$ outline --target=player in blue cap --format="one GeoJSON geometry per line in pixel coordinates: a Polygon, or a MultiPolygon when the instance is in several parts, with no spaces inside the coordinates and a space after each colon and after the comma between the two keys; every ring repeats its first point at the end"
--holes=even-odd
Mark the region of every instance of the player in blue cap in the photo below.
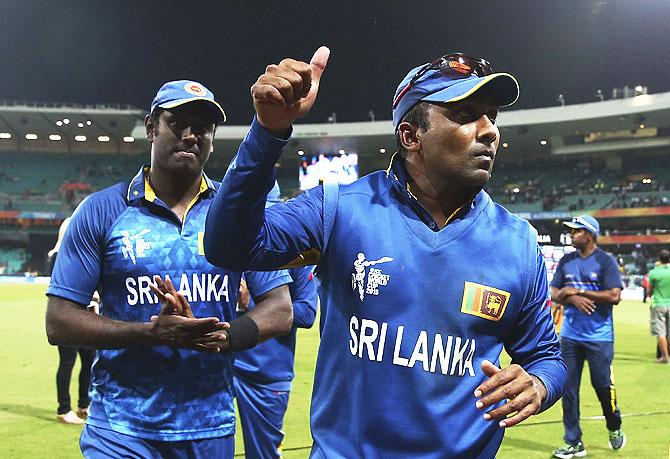
{"type": "Polygon", "coordinates": [[[151,161],[130,180],[90,195],[76,210],[64,238],[49,287],[46,323],[49,342],[98,348],[92,370],[90,412],[79,443],[86,458],[118,457],[233,458],[234,448],[233,360],[230,350],[240,350],[290,330],[292,313],[287,285],[292,281],[285,271],[267,273],[245,272],[246,279],[257,307],[243,318],[235,319],[235,307],[241,272],[217,268],[205,260],[202,243],[206,213],[220,186],[202,172],[212,152],[215,128],[226,116],[211,92],[200,83],[183,80],[166,83],[158,92],[145,119],[146,134],[151,146],[151,161]],[[101,294],[100,316],[84,312],[94,290],[101,294]]]}
{"type": "Polygon", "coordinates": [[[560,346],[568,371],[568,377],[562,403],[565,432],[563,445],[554,451],[554,456],[563,459],[586,456],[586,450],[582,441],[582,433],[579,423],[579,393],[584,361],[588,362],[592,385],[600,402],[609,432],[609,444],[612,449],[617,450],[625,447],[626,437],[621,428],[621,417],[618,407],[612,372],[612,364],[614,353],[613,306],[620,302],[623,284],[616,260],[608,253],[597,247],[597,238],[600,232],[599,222],[591,215],[581,215],[562,223],[570,232],[572,244],[577,250],[561,258],[550,287],[552,301],[564,305],[564,318],[561,330],[560,346]]]}
{"type": "Polygon", "coordinates": [[[500,138],[495,122],[499,107],[513,103],[518,95],[517,81],[511,75],[492,73],[490,63],[461,54],[450,54],[412,70],[400,84],[393,100],[393,121],[399,148],[387,171],[375,172],[349,185],[326,184],[312,189],[283,205],[263,210],[263,203],[274,182],[274,165],[291,135],[292,123],[312,108],[330,51],[322,46],[308,64],[290,59],[268,67],[251,89],[257,116],[222,182],[224,193],[215,199],[208,216],[205,237],[205,254],[213,263],[231,268],[267,269],[293,263],[317,263],[316,273],[321,281],[321,339],[316,368],[311,410],[312,453],[313,458],[394,458],[495,457],[506,429],[551,406],[561,396],[566,372],[546,302],[548,297],[547,277],[534,228],[493,202],[483,188],[489,179],[500,138]],[[500,368],[500,358],[503,346],[512,358],[511,366],[500,368]]]}

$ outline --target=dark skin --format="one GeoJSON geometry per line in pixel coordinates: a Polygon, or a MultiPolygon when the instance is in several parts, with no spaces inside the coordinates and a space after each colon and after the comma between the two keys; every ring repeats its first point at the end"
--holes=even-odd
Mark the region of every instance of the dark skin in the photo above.
{"type": "MultiPolygon", "coordinates": [[[[158,315],[152,317],[150,322],[129,322],[114,320],[85,312],[85,306],[54,296],[49,296],[46,317],[47,335],[50,343],[87,346],[104,349],[162,345],[211,352],[228,351],[227,335],[221,332],[230,326],[216,317],[194,318],[187,301],[177,292],[170,282],[164,282],[158,276],[154,279],[157,285],[152,287],[159,297],[162,307],[158,315]]],[[[211,110],[201,103],[194,102],[161,112],[156,125],[149,114],[145,119],[147,138],[152,144],[149,180],[155,193],[182,221],[189,204],[198,196],[203,174],[203,169],[213,149],[215,122],[211,110]]],[[[249,316],[258,324],[260,340],[289,332],[292,322],[292,306],[287,286],[281,286],[258,298],[258,312],[249,316]]]]}
{"type": "MultiPolygon", "coordinates": [[[[621,288],[616,288],[599,291],[586,290],[581,295],[578,288],[567,286],[560,289],[554,287],[550,287],[550,292],[552,301],[562,304],[568,304],[572,305],[585,314],[590,315],[596,310],[596,303],[602,303],[619,304],[621,297],[621,288]]],[[[570,232],[572,240],[572,245],[578,250],[581,257],[585,258],[591,255],[597,247],[596,239],[592,233],[585,229],[581,228],[577,229],[571,227],[570,232]]]]}
{"type": "Polygon", "coordinates": [[[411,178],[410,190],[436,221],[440,229],[444,227],[449,217],[462,206],[472,201],[490,178],[500,137],[498,128],[495,124],[498,108],[492,97],[484,93],[478,92],[465,100],[449,104],[428,104],[428,129],[424,130],[407,122],[401,122],[398,127],[398,133],[404,149],[405,164],[411,178]]]}
{"type": "Polygon", "coordinates": [[[151,156],[151,166],[149,178],[152,187],[159,198],[168,205],[181,220],[189,204],[198,194],[202,178],[203,169],[213,151],[213,141],[215,133],[214,118],[209,108],[199,103],[190,103],[161,112],[156,126],[150,115],[145,116],[145,125],[147,140],[152,143],[151,156]]]}
{"type": "MultiPolygon", "coordinates": [[[[424,132],[408,123],[401,123],[403,146],[408,150],[407,159],[413,193],[443,228],[453,212],[473,199],[489,178],[499,140],[499,133],[493,122],[498,108],[487,95],[476,95],[462,103],[430,107],[430,128],[424,132]]],[[[309,63],[286,59],[275,65],[270,65],[251,88],[251,92],[257,120],[269,133],[279,137],[286,137],[293,122],[308,113],[316,99],[322,74],[327,64],[330,51],[322,46],[315,53],[309,63]]],[[[501,427],[512,427],[539,411],[542,402],[546,397],[546,388],[538,378],[529,374],[520,366],[515,364],[503,369],[498,368],[490,362],[484,361],[481,366],[488,379],[481,384],[475,392],[477,408],[483,410],[503,400],[509,400],[502,407],[485,412],[485,419],[498,420],[501,427]]]]}
{"type": "MultiPolygon", "coordinates": [[[[254,302],[261,307],[247,312],[247,317],[251,318],[257,324],[259,331],[258,343],[290,331],[292,324],[292,307],[286,308],[286,298],[290,299],[290,294],[287,286],[283,285],[254,298],[254,302]]],[[[158,276],[154,276],[155,285],[150,286],[164,306],[172,309],[182,316],[193,318],[190,305],[184,296],[175,289],[169,277],[164,281],[158,276]]],[[[230,343],[225,337],[225,333],[213,332],[206,336],[222,338],[219,341],[198,343],[195,348],[202,351],[217,352],[230,351],[230,343]]],[[[247,303],[242,306],[248,308],[251,295],[246,286],[246,282],[242,279],[238,296],[247,303]]],[[[230,323],[224,323],[223,330],[230,329],[230,323]]]]}

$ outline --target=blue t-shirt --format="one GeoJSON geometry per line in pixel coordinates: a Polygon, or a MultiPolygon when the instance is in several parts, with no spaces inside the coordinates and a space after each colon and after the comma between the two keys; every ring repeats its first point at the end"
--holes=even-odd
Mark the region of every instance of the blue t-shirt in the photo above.
{"type": "MultiPolygon", "coordinates": [[[[293,306],[293,325],[290,333],[271,339],[259,344],[253,348],[235,353],[234,372],[236,378],[242,378],[256,384],[260,384],[270,389],[281,391],[287,391],[291,389],[291,383],[294,377],[294,363],[297,328],[310,328],[315,320],[318,299],[316,285],[313,275],[313,266],[290,268],[288,271],[293,281],[289,286],[290,293],[293,306]]],[[[252,299],[248,308],[252,309],[255,305],[252,299]]]]}
{"type": "Polygon", "coordinates": [[[311,414],[312,456],[332,458],[367,457],[401,458],[494,457],[504,433],[495,421],[485,421],[475,405],[474,389],[487,378],[478,366],[484,358],[498,364],[503,345],[514,361],[543,380],[548,393],[543,410],[561,396],[566,374],[546,302],[549,291],[544,264],[536,242],[536,233],[529,224],[493,203],[485,191],[478,194],[471,207],[443,229],[435,232],[418,210],[396,170],[374,173],[350,185],[317,187],[285,203],[263,210],[263,203],[274,182],[273,167],[286,141],[269,136],[255,120],[222,183],[223,194],[216,197],[208,215],[205,248],[208,259],[225,266],[271,269],[298,259],[318,263],[316,272],[321,282],[321,339],[315,375],[311,414]]]}
{"type": "MultiPolygon", "coordinates": [[[[623,284],[616,260],[600,248],[596,248],[594,252],[585,258],[580,257],[579,250],[566,255],[559,261],[551,286],[559,289],[566,286],[593,291],[600,291],[615,288],[622,288],[623,284]]],[[[570,304],[566,304],[564,310],[564,319],[560,336],[579,341],[591,341],[614,342],[612,313],[613,305],[605,303],[596,303],[596,310],[589,316],[570,304]]]]}
{"type": "MultiPolygon", "coordinates": [[[[205,217],[218,185],[204,176],[199,196],[186,211],[183,223],[153,192],[145,175],[148,169],[141,169],[130,183],[121,183],[91,195],[75,211],[59,252],[47,295],[57,296],[81,304],[87,304],[96,288],[101,294],[100,314],[111,319],[127,321],[148,321],[160,311],[160,303],[149,287],[154,275],[170,276],[175,286],[188,300],[196,317],[217,317],[224,321],[233,321],[241,273],[215,267],[205,260],[202,245],[205,217]]],[[[92,371],[88,424],[147,439],[177,441],[233,435],[235,422],[232,389],[232,357],[230,353],[213,354],[161,346],[98,350],[92,371]]],[[[260,273],[245,272],[251,295],[258,296],[292,280],[285,271],[260,273]]]]}

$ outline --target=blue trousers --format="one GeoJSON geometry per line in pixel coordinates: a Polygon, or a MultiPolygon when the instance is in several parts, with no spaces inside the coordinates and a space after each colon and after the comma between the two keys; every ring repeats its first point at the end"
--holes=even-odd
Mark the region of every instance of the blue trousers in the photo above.
{"type": "Polygon", "coordinates": [[[83,455],[86,459],[109,459],[113,458],[144,459],[233,459],[235,446],[234,435],[203,439],[180,441],[164,441],[143,439],[119,433],[112,430],[97,428],[86,423],[80,438],[80,448],[83,455]]]}
{"type": "Polygon", "coordinates": [[[284,415],[287,409],[290,392],[273,390],[247,380],[236,375],[234,379],[234,385],[242,431],[244,443],[246,459],[266,459],[282,457],[281,448],[285,433],[282,431],[284,415]]]}
{"type": "Polygon", "coordinates": [[[606,425],[609,430],[618,430],[621,425],[621,416],[617,404],[615,387],[611,375],[611,368],[614,352],[613,342],[599,342],[577,341],[566,338],[560,338],[560,349],[567,367],[567,380],[564,394],[562,399],[563,415],[563,421],[565,429],[564,441],[573,444],[581,440],[582,433],[579,423],[579,397],[580,385],[584,361],[588,362],[589,366],[591,383],[601,404],[603,414],[606,419],[606,425]]]}

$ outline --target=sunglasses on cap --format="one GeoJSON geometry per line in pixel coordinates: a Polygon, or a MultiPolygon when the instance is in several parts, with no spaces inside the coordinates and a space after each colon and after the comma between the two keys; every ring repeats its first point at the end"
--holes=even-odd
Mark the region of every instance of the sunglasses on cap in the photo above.
{"type": "Polygon", "coordinates": [[[446,75],[459,78],[467,78],[474,74],[480,77],[484,77],[493,73],[492,65],[486,60],[472,57],[462,53],[453,53],[442,56],[425,65],[413,76],[409,82],[400,92],[396,97],[393,103],[393,109],[395,109],[402,98],[417,81],[421,77],[431,70],[437,70],[446,75]]]}

